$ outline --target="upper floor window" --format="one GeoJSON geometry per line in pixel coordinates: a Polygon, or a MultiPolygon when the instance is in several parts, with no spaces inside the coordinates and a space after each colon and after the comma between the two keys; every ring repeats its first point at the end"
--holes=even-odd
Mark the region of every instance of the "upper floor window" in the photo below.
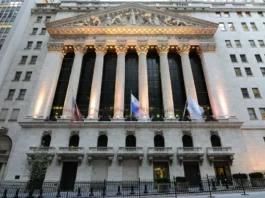
{"type": "Polygon", "coordinates": [[[245,12],[245,13],[247,17],[251,17],[251,13],[249,12],[245,12]]]}
{"type": "Polygon", "coordinates": [[[254,108],[247,108],[249,114],[250,120],[254,120],[257,119],[256,114],[254,108]]]}
{"type": "Polygon", "coordinates": [[[252,68],[245,68],[246,75],[249,76],[253,76],[251,69],[252,68]]]}
{"type": "Polygon", "coordinates": [[[219,29],[222,31],[226,31],[225,24],[223,23],[219,23],[219,29]]]}
{"type": "Polygon", "coordinates": [[[259,54],[255,54],[255,59],[256,57],[257,62],[263,62],[261,56],[259,54]]]}
{"type": "Polygon", "coordinates": [[[264,17],[263,12],[258,12],[258,14],[260,17],[264,17]]]}
{"type": "Polygon", "coordinates": [[[98,138],[97,147],[107,147],[108,141],[108,137],[105,135],[100,135],[98,138]]]}
{"type": "Polygon", "coordinates": [[[261,67],[260,69],[263,76],[265,76],[265,67],[261,67]]]}
{"type": "Polygon", "coordinates": [[[243,17],[242,12],[237,12],[237,16],[239,17],[243,17]]]}
{"type": "Polygon", "coordinates": [[[244,31],[249,31],[248,27],[246,23],[241,23],[242,26],[244,31]]]}
{"type": "Polygon", "coordinates": [[[33,56],[32,55],[31,60],[29,64],[36,64],[37,58],[37,56],[33,56]]]}
{"type": "Polygon", "coordinates": [[[46,28],[42,28],[41,31],[40,35],[45,35],[46,33],[46,28]]]}
{"type": "Polygon", "coordinates": [[[249,40],[249,43],[252,48],[255,48],[256,46],[255,42],[253,41],[255,40],[249,40]]]}
{"type": "Polygon", "coordinates": [[[10,121],[16,121],[18,117],[20,110],[21,109],[13,109],[10,119],[10,121]]]}
{"type": "Polygon", "coordinates": [[[265,46],[265,44],[263,40],[258,40],[260,47],[264,48],[265,46]]]}
{"type": "Polygon", "coordinates": [[[237,61],[236,55],[234,54],[230,54],[230,56],[231,62],[236,63],[237,61]]]}
{"type": "Polygon", "coordinates": [[[13,80],[14,81],[19,81],[21,76],[22,72],[18,71],[20,72],[16,72],[15,75],[15,76],[13,80]]]}
{"type": "Polygon", "coordinates": [[[8,112],[8,109],[2,109],[0,113],[0,120],[3,121],[5,120],[8,112]]]}
{"type": "Polygon", "coordinates": [[[230,31],[235,31],[235,30],[234,26],[232,22],[229,22],[228,25],[230,31]]]}
{"type": "Polygon", "coordinates": [[[229,12],[224,12],[224,17],[230,17],[229,12]]]}
{"type": "Polygon", "coordinates": [[[154,138],[154,146],[157,147],[164,147],[165,145],[164,141],[164,137],[160,135],[156,135],[154,138]]]}
{"type": "Polygon", "coordinates": [[[38,28],[33,28],[31,35],[36,35],[38,30],[38,28]]]}
{"type": "Polygon", "coordinates": [[[21,60],[19,64],[25,64],[27,60],[28,56],[22,56],[21,60]]]}
{"type": "Polygon", "coordinates": [[[42,20],[42,16],[38,16],[37,19],[37,21],[35,22],[40,23],[42,20]]]}
{"type": "Polygon", "coordinates": [[[25,78],[24,81],[30,81],[32,74],[32,72],[26,72],[25,78]]]}
{"type": "Polygon", "coordinates": [[[261,116],[264,121],[265,119],[265,108],[260,108],[259,111],[260,109],[261,116]]]}
{"type": "Polygon", "coordinates": [[[37,43],[35,49],[41,49],[42,43],[42,41],[37,41],[37,43]]]}
{"type": "Polygon", "coordinates": [[[250,98],[247,88],[241,88],[241,93],[242,91],[243,98],[250,98]]]}
{"type": "Polygon", "coordinates": [[[182,137],[183,147],[193,147],[193,144],[192,137],[188,135],[185,135],[182,137]]]}
{"type": "Polygon", "coordinates": [[[250,24],[252,28],[253,31],[257,31],[257,28],[254,22],[251,22],[250,24]]]}
{"type": "Polygon", "coordinates": [[[33,44],[33,41],[28,41],[27,45],[25,49],[31,49],[33,44]]]}
{"type": "Polygon", "coordinates": [[[228,48],[232,48],[232,45],[230,40],[225,40],[226,46],[228,48]]]}
{"type": "Polygon", "coordinates": [[[78,147],[79,145],[79,136],[78,135],[74,135],[70,137],[69,143],[69,147],[78,147]]]}
{"type": "Polygon", "coordinates": [[[6,99],[7,100],[12,100],[14,96],[15,92],[15,89],[10,89],[8,93],[8,95],[6,99]]]}
{"type": "Polygon", "coordinates": [[[44,135],[41,140],[41,146],[46,147],[50,147],[51,137],[51,135],[44,135]]]}
{"type": "Polygon", "coordinates": [[[221,147],[221,142],[220,138],[216,135],[212,135],[211,137],[211,141],[212,147],[221,147]]]}
{"type": "Polygon", "coordinates": [[[126,138],[126,144],[125,142],[126,147],[136,147],[136,137],[133,135],[128,135],[126,138]]]}
{"type": "Polygon", "coordinates": [[[50,22],[51,18],[51,16],[46,16],[45,22],[48,23],[46,22],[50,22]]]}
{"type": "Polygon", "coordinates": [[[242,46],[240,40],[235,40],[235,44],[237,48],[242,48],[242,46]]]}
{"type": "Polygon", "coordinates": [[[25,95],[26,93],[26,89],[20,89],[19,95],[17,99],[18,100],[24,100],[25,95]]]}
{"type": "Polygon", "coordinates": [[[217,12],[215,13],[217,17],[221,17],[221,12],[217,12]]]}
{"type": "Polygon", "coordinates": [[[245,63],[246,61],[247,63],[247,59],[245,54],[240,54],[241,61],[245,63]]]}
{"type": "Polygon", "coordinates": [[[252,91],[255,98],[261,98],[261,96],[258,88],[252,88],[252,91]]]}
{"type": "Polygon", "coordinates": [[[237,77],[242,76],[242,73],[240,68],[234,68],[235,73],[237,77]]]}

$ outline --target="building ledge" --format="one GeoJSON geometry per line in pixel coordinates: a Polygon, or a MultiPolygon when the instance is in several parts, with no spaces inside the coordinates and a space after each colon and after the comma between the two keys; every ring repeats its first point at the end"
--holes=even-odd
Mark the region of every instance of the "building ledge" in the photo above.
{"type": "Polygon", "coordinates": [[[109,165],[111,165],[114,155],[114,151],[113,147],[89,147],[88,154],[87,152],[88,160],[89,165],[91,165],[92,160],[97,159],[105,159],[109,160],[109,165]]]}
{"type": "Polygon", "coordinates": [[[216,161],[228,161],[232,166],[232,161],[233,163],[235,153],[233,152],[232,147],[207,147],[206,150],[207,156],[210,163],[212,165],[213,162],[216,161]]]}
{"type": "Polygon", "coordinates": [[[143,149],[142,147],[119,147],[117,155],[118,161],[120,166],[122,162],[125,159],[132,159],[139,160],[139,162],[140,166],[141,166],[144,154],[143,149]]]}
{"type": "Polygon", "coordinates": [[[204,157],[204,153],[202,149],[202,147],[178,147],[177,150],[177,155],[180,165],[182,165],[183,161],[199,161],[201,165],[202,165],[204,157]]]}
{"type": "Polygon", "coordinates": [[[57,159],[59,162],[64,161],[76,161],[81,162],[84,156],[84,148],[82,147],[59,147],[59,151],[57,151],[57,159]]]}

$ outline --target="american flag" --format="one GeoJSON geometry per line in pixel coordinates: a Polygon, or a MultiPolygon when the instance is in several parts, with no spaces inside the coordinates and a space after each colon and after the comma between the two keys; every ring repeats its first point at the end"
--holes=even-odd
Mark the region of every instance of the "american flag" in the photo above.
{"type": "Polygon", "coordinates": [[[78,107],[74,98],[73,97],[72,106],[72,117],[71,121],[73,122],[77,121],[81,122],[79,121],[83,121],[83,117],[78,107]]]}

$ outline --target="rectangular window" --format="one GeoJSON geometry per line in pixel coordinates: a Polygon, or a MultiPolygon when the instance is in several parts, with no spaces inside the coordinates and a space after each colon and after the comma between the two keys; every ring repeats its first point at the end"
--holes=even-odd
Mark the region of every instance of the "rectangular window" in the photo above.
{"type": "Polygon", "coordinates": [[[230,56],[231,62],[236,63],[237,61],[236,55],[234,54],[230,54],[230,56]]]}
{"type": "Polygon", "coordinates": [[[18,100],[24,100],[25,95],[26,93],[26,89],[20,89],[19,95],[17,99],[18,100]]]}
{"type": "Polygon", "coordinates": [[[40,23],[42,20],[42,16],[38,16],[37,19],[37,21],[35,22],[40,23]]]}
{"type": "Polygon", "coordinates": [[[232,48],[232,45],[230,40],[225,40],[226,46],[228,48],[232,48]]]}
{"type": "Polygon", "coordinates": [[[0,120],[3,121],[5,120],[8,112],[8,109],[2,109],[0,113],[0,120]]]}
{"type": "Polygon", "coordinates": [[[27,45],[25,49],[31,49],[33,44],[33,41],[28,41],[27,45]]]}
{"type": "Polygon", "coordinates": [[[258,63],[259,63],[263,62],[261,56],[259,54],[255,54],[255,57],[258,63]]]}
{"type": "Polygon", "coordinates": [[[244,31],[249,31],[248,27],[246,23],[241,23],[244,31]]]}
{"type": "Polygon", "coordinates": [[[37,56],[33,56],[32,55],[31,60],[29,64],[36,64],[37,58],[37,56]]]}
{"type": "Polygon", "coordinates": [[[251,69],[252,68],[245,68],[246,75],[249,76],[253,76],[251,69]]]}
{"type": "Polygon", "coordinates": [[[252,48],[255,48],[256,46],[255,42],[253,41],[255,40],[249,40],[249,43],[252,48]]]}
{"type": "Polygon", "coordinates": [[[21,109],[13,109],[10,119],[10,121],[16,121],[18,117],[20,110],[21,109]]]}
{"type": "Polygon", "coordinates": [[[250,24],[252,28],[253,31],[258,31],[256,26],[254,22],[251,22],[250,24]]]}
{"type": "Polygon", "coordinates": [[[265,108],[259,108],[261,114],[262,120],[265,120],[265,108]]]}
{"type": "Polygon", "coordinates": [[[51,18],[51,16],[46,16],[45,22],[48,23],[46,22],[50,22],[51,18]]]}
{"type": "Polygon", "coordinates": [[[37,43],[35,49],[41,49],[42,43],[42,41],[37,41],[37,43]]]}
{"type": "Polygon", "coordinates": [[[264,17],[263,12],[258,12],[258,14],[260,17],[264,17]]]}
{"type": "Polygon", "coordinates": [[[242,73],[240,68],[234,68],[235,73],[237,77],[243,76],[242,75],[242,73]]]}
{"type": "Polygon", "coordinates": [[[30,81],[32,74],[32,72],[26,72],[25,78],[24,81],[30,81]]]}
{"type": "Polygon", "coordinates": [[[241,88],[241,93],[242,91],[243,98],[250,98],[249,95],[247,88],[241,88]]]}
{"type": "Polygon", "coordinates": [[[15,89],[10,89],[8,93],[8,95],[6,99],[7,100],[12,100],[15,93],[15,89]]]}
{"type": "Polygon", "coordinates": [[[263,40],[258,40],[260,47],[263,48],[265,47],[265,44],[263,40]]]}
{"type": "Polygon", "coordinates": [[[262,75],[265,76],[265,67],[261,67],[263,68],[260,68],[262,75]]]}
{"type": "Polygon", "coordinates": [[[235,30],[234,26],[232,22],[229,22],[228,25],[230,31],[235,31],[235,30]]]}
{"type": "Polygon", "coordinates": [[[40,35],[45,35],[46,33],[46,28],[42,28],[41,31],[40,35]]]}
{"type": "Polygon", "coordinates": [[[221,12],[216,12],[215,15],[216,13],[216,17],[221,17],[221,12]]]}
{"type": "Polygon", "coordinates": [[[36,35],[37,34],[38,28],[33,28],[33,30],[31,34],[32,35],[36,35]]]}
{"type": "Polygon", "coordinates": [[[246,55],[244,54],[240,54],[241,61],[244,63],[248,62],[247,61],[246,55]]]}
{"type": "Polygon", "coordinates": [[[224,12],[224,17],[230,17],[229,12],[224,12]]]}
{"type": "Polygon", "coordinates": [[[225,24],[223,23],[219,23],[219,29],[222,31],[226,31],[225,24]]]}
{"type": "Polygon", "coordinates": [[[252,88],[252,91],[255,98],[261,98],[261,96],[258,88],[252,88]]]}
{"type": "Polygon", "coordinates": [[[242,46],[240,40],[236,40],[234,41],[237,48],[242,48],[242,46]]]}
{"type": "Polygon", "coordinates": [[[251,13],[249,12],[245,12],[245,13],[247,17],[251,17],[251,13]]]}
{"type": "Polygon", "coordinates": [[[250,120],[254,120],[257,119],[254,108],[249,108],[247,109],[249,114],[250,120]]]}
{"type": "Polygon", "coordinates": [[[19,64],[26,64],[27,58],[29,56],[22,56],[21,60],[19,64]]]}
{"type": "Polygon", "coordinates": [[[20,72],[16,72],[14,77],[13,81],[19,81],[21,76],[22,72],[18,71],[20,72]]]}
{"type": "Polygon", "coordinates": [[[242,12],[237,12],[237,16],[239,17],[243,17],[242,12]]]}

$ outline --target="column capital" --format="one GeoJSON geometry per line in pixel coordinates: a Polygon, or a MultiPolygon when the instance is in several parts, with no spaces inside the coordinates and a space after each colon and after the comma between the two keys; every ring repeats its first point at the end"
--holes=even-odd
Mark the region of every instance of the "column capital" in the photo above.
{"type": "Polygon", "coordinates": [[[101,53],[106,54],[107,50],[107,46],[104,44],[97,44],[94,46],[96,54],[101,53]]]}
{"type": "Polygon", "coordinates": [[[169,50],[169,45],[167,44],[160,44],[156,46],[157,51],[160,56],[163,52],[164,53],[167,54],[169,50]]]}
{"type": "Polygon", "coordinates": [[[61,52],[64,57],[65,53],[64,44],[60,43],[49,43],[47,44],[48,52],[61,52]]]}
{"type": "Polygon", "coordinates": [[[200,44],[200,45],[196,47],[198,55],[200,56],[203,54],[201,53],[210,52],[215,52],[216,50],[216,44],[214,43],[207,43],[205,44],[200,44]]]}
{"type": "Polygon", "coordinates": [[[148,52],[148,45],[146,44],[139,44],[136,46],[136,50],[139,56],[140,53],[144,53],[147,54],[148,52]]]}
{"type": "Polygon", "coordinates": [[[188,44],[181,44],[183,45],[178,45],[176,49],[179,54],[180,55],[184,54],[188,54],[190,51],[190,45],[188,44]]]}
{"type": "Polygon", "coordinates": [[[87,49],[87,46],[80,44],[74,44],[73,46],[75,54],[78,53],[85,54],[87,49]]]}
{"type": "Polygon", "coordinates": [[[115,46],[116,52],[117,54],[122,53],[126,53],[128,48],[129,47],[125,44],[118,44],[115,46]]]}

